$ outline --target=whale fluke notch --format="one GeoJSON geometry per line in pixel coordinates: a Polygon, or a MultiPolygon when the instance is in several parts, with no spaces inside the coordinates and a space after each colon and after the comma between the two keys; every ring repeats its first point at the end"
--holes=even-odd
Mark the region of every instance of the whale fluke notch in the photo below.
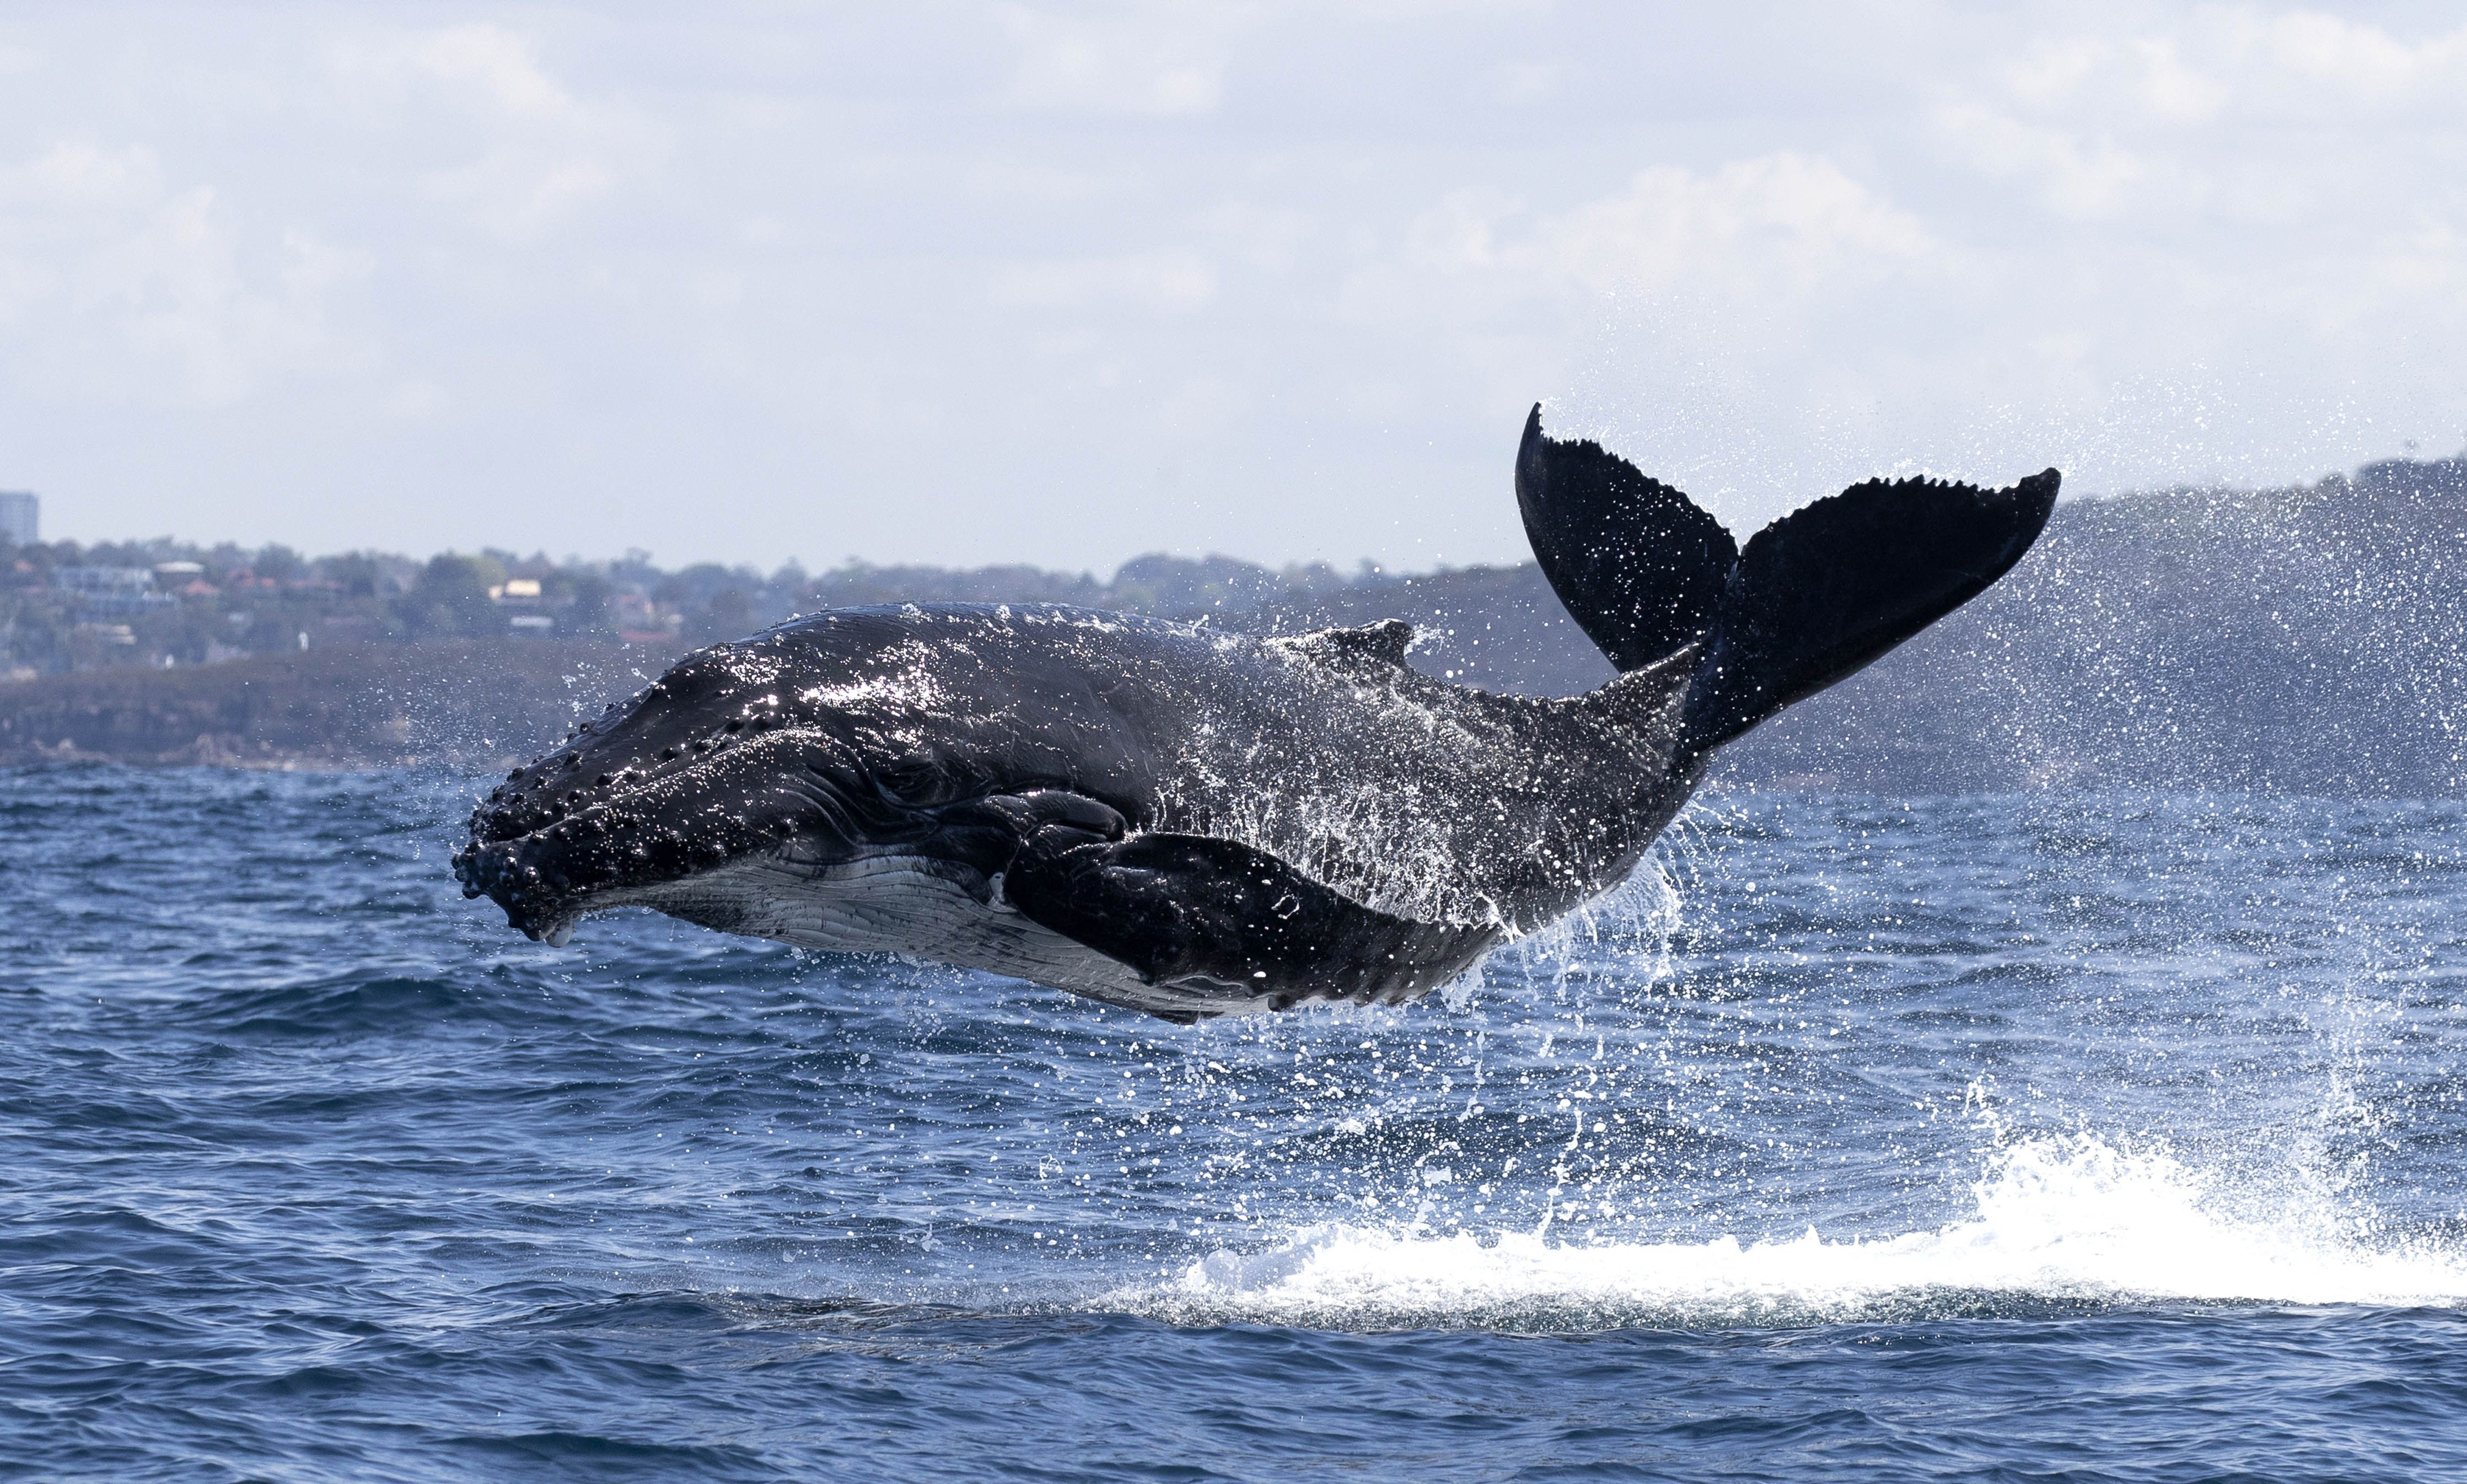
{"type": "Polygon", "coordinates": [[[1540,567],[1574,620],[1622,672],[1644,668],[1695,642],[1705,644],[1686,703],[1682,754],[1701,753],[1741,734],[1782,708],[1844,680],[1987,588],[2027,551],[2051,513],[2061,477],[2052,467],[2001,490],[1926,479],[1869,481],[1782,516],[1739,549],[1720,523],[1687,497],[1590,440],[1558,440],[1544,435],[1538,403],[1527,422],[1516,463],[1517,499],[1540,567]]]}

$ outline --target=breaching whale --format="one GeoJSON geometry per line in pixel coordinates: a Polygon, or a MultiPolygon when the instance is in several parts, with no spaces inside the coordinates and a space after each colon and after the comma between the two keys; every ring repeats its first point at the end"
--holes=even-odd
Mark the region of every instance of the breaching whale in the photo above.
{"type": "Polygon", "coordinates": [[[1923,479],[1865,483],[1777,520],[1741,548],[1710,514],[1594,442],[1548,438],[1534,408],[1514,468],[1519,509],[1542,571],[1575,620],[1622,673],[1590,695],[1544,700],[1481,692],[1410,668],[1411,627],[1398,620],[1276,640],[1067,606],[921,604],[820,612],[694,654],[487,795],[453,865],[467,896],[489,895],[527,935],[561,945],[587,913],[639,905],[714,929],[828,950],[894,952],[1016,977],[1180,1022],[1324,1000],[1392,1003],[1412,1000],[1622,881],[1702,779],[1713,751],[1785,707],[1853,673],[1987,587],[2019,561],[2048,519],[2061,476],[2052,468],[1999,491],[1923,479]]]}

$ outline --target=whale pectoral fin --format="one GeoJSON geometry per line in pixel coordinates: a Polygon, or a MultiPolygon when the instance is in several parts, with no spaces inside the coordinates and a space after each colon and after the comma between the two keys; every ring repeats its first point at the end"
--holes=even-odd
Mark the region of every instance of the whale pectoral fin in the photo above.
{"type": "Polygon", "coordinates": [[[1146,833],[1108,843],[1068,828],[1041,830],[1009,867],[1005,893],[1025,916],[1128,965],[1150,984],[1198,978],[1241,987],[1281,1009],[1316,998],[1392,1003],[1410,1000],[1464,971],[1499,939],[1495,930],[1415,921],[1371,910],[1271,855],[1236,842],[1189,834],[1146,833]]]}
{"type": "Polygon", "coordinates": [[[1051,843],[1098,843],[1121,839],[1128,826],[1122,814],[1097,798],[1065,790],[1048,789],[971,798],[936,810],[926,843],[935,853],[971,867],[981,881],[968,888],[982,900],[990,900],[997,889],[995,883],[1033,841],[1045,836],[1051,843]]]}

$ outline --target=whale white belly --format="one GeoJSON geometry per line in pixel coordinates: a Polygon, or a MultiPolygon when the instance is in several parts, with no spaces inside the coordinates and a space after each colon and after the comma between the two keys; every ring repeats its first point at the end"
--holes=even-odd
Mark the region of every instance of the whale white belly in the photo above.
{"type": "Polygon", "coordinates": [[[819,868],[776,858],[743,860],[679,881],[609,894],[605,905],[643,905],[693,922],[822,951],[895,953],[1021,978],[1174,1020],[1265,1011],[1269,998],[1206,978],[1146,983],[1126,964],[1043,926],[1009,908],[982,903],[957,876],[965,867],[920,856],[882,855],[819,868]]]}

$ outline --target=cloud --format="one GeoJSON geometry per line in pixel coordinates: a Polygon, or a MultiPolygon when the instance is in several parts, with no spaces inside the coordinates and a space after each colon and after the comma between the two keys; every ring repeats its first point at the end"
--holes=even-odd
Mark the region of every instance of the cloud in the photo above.
{"type": "Polygon", "coordinates": [[[332,299],[369,274],[373,259],[300,229],[241,225],[209,186],[169,186],[159,158],[148,148],[64,141],[0,173],[0,322],[11,325],[20,380],[40,382],[53,396],[72,387],[111,398],[227,406],[284,378],[333,373],[365,360],[366,343],[335,326],[332,299]]]}
{"type": "Polygon", "coordinates": [[[582,101],[543,67],[532,41],[499,25],[473,23],[424,31],[376,31],[352,34],[333,48],[330,64],[335,82],[352,96],[356,109],[383,130],[416,138],[431,151],[443,142],[459,145],[461,158],[430,164],[419,176],[419,192],[429,200],[458,209],[480,231],[506,243],[532,244],[611,196],[668,153],[664,131],[619,105],[582,101]]]}
{"type": "MultiPolygon", "coordinates": [[[[2038,210],[2063,219],[2116,225],[2115,245],[2149,241],[2156,233],[2205,234],[2234,227],[2358,231],[2397,214],[2451,211],[2458,193],[2436,160],[2467,137],[2467,28],[2413,40],[2333,15],[2213,7],[2186,12],[2153,10],[2127,28],[2038,36],[2019,56],[1956,76],[1939,85],[1930,123],[1940,152],[1988,181],[2024,189],[2038,210]],[[2380,130],[2370,147],[2360,147],[2365,130],[2380,130]]],[[[2213,241],[2212,257],[2235,259],[2251,244],[2224,235],[2213,241]]]]}
{"type": "Polygon", "coordinates": [[[1216,296],[1219,280],[1212,262],[1188,248],[1163,250],[1107,257],[1008,263],[997,268],[991,280],[990,296],[996,304],[1016,308],[1082,311],[1105,304],[1132,304],[1151,314],[1182,314],[1208,304],[1216,296]]]}
{"type": "Polygon", "coordinates": [[[2034,188],[2044,205],[2065,216],[2080,218],[2113,217],[2135,206],[2139,190],[2157,174],[2149,163],[2112,140],[2088,136],[2071,129],[2027,122],[1988,106],[1965,102],[1943,105],[1933,121],[1951,152],[1994,180],[2025,180],[2034,188]]]}
{"type": "Polygon", "coordinates": [[[1242,7],[1136,6],[1100,19],[1065,15],[1023,5],[1008,5],[998,13],[1017,51],[1007,95],[1011,102],[1030,107],[1162,117],[1204,115],[1222,102],[1231,39],[1248,18],[1242,7]]]}
{"type": "Polygon", "coordinates": [[[1672,11],[1579,0],[939,1],[919,7],[497,8],[472,23],[404,0],[354,7],[159,9],[139,34],[106,8],[44,7],[7,25],[0,220],[0,429],[21,483],[54,477],[126,489],[122,505],[60,522],[84,536],[179,527],[333,545],[560,542],[578,528],[682,556],[762,559],[817,543],[871,556],[1103,563],[1151,546],[1407,560],[1427,531],[1457,560],[1511,559],[1522,550],[1497,460],[1535,395],[1763,506],[1899,461],[2001,475],[2063,455],[2088,489],[2215,476],[2307,477],[2466,425],[2467,34],[2454,16],[2202,4],[2021,11],[1914,5],[1672,11]],[[129,407],[216,410],[130,434],[129,407]],[[2232,395],[2154,393],[2233,372],[2232,395]],[[351,511],[307,497],[339,486],[371,492],[351,511]]]}
{"type": "Polygon", "coordinates": [[[1456,192],[1419,215],[1407,230],[1401,249],[1364,265],[1347,286],[1344,300],[1355,317],[1370,321],[1428,320],[1436,304],[1490,316],[1530,312],[1536,299],[1569,303],[1625,293],[1684,293],[1750,300],[1765,304],[1908,271],[1941,257],[1945,250],[1916,216],[1886,200],[1826,158],[1786,152],[1727,163],[1709,171],[1659,165],[1635,173],[1619,191],[1556,212],[1537,213],[1517,198],[1476,191],[1456,192]]]}
{"type": "Polygon", "coordinates": [[[1940,249],[1917,217],[1881,198],[1827,159],[1787,152],[1726,164],[1706,175],[1669,165],[1642,170],[1618,194],[1585,204],[1540,224],[1527,242],[1504,248],[1503,258],[1564,276],[1592,289],[1712,287],[1749,293],[1803,292],[1824,280],[1887,271],[1928,258],[1940,249]]]}
{"type": "Polygon", "coordinates": [[[2327,82],[2357,99],[2387,101],[2433,88],[2467,86],[2467,28],[2411,44],[2398,40],[2381,29],[2316,11],[2265,15],[2241,11],[2230,12],[2223,32],[2240,59],[2258,61],[2286,73],[2327,82]]]}
{"type": "Polygon", "coordinates": [[[1237,199],[1215,202],[1198,214],[1193,224],[1202,235],[1221,245],[1229,256],[1256,269],[1272,273],[1289,272],[1303,262],[1305,247],[1311,242],[1318,225],[1301,211],[1237,199]]]}
{"type": "Polygon", "coordinates": [[[570,94],[542,71],[525,41],[502,28],[487,24],[465,24],[408,39],[408,54],[418,66],[439,79],[472,85],[496,107],[509,113],[562,122],[575,122],[582,115],[570,94]]]}

